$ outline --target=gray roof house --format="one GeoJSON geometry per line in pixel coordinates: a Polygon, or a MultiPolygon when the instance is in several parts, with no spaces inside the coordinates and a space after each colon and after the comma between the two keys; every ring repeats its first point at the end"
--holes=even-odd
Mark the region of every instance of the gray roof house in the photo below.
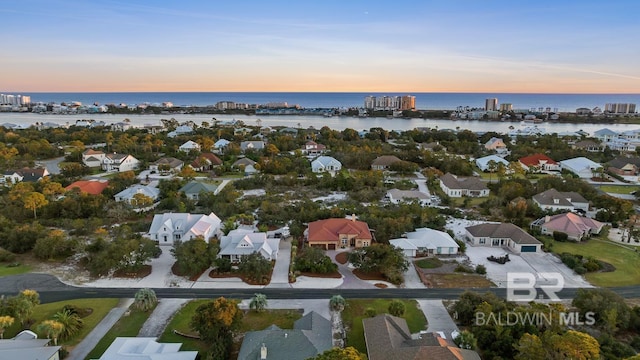
{"type": "Polygon", "coordinates": [[[180,192],[184,193],[186,197],[192,200],[199,200],[200,193],[215,193],[217,189],[217,186],[213,184],[199,182],[195,181],[191,181],[183,186],[179,191],[180,192]]]}
{"type": "Polygon", "coordinates": [[[405,319],[386,314],[382,314],[371,318],[362,319],[367,352],[369,360],[413,360],[417,359],[424,360],[480,360],[480,356],[475,351],[457,348],[454,344],[449,342],[436,333],[421,334],[416,340],[412,336],[405,319]]]}
{"type": "Polygon", "coordinates": [[[332,157],[328,156],[320,156],[311,162],[312,172],[316,173],[327,172],[333,172],[340,171],[343,165],[336,159],[332,157]]]}
{"type": "Polygon", "coordinates": [[[122,201],[127,202],[132,205],[136,205],[136,201],[134,197],[137,194],[141,194],[146,196],[150,198],[155,202],[158,198],[160,194],[160,190],[154,187],[136,184],[114,195],[115,201],[122,201]]]}
{"type": "Polygon", "coordinates": [[[390,189],[386,195],[390,202],[396,204],[403,202],[409,202],[418,201],[421,206],[427,206],[431,204],[431,200],[429,196],[422,191],[414,190],[408,190],[390,189]]]}
{"type": "Polygon", "coordinates": [[[152,240],[158,241],[159,245],[173,245],[174,241],[187,241],[202,236],[206,242],[213,237],[220,236],[221,219],[213,213],[207,215],[201,214],[179,213],[166,213],[162,214],[156,214],[153,219],[150,229],[146,236],[152,240]]]}
{"type": "Polygon", "coordinates": [[[475,197],[483,197],[489,195],[489,190],[485,184],[477,177],[458,177],[452,174],[448,173],[440,177],[440,188],[450,197],[455,197],[455,198],[464,196],[475,197]]]}
{"type": "Polygon", "coordinates": [[[163,157],[154,162],[149,165],[149,170],[163,173],[178,172],[183,168],[184,162],[176,158],[170,157],[163,157]]]}
{"type": "Polygon", "coordinates": [[[267,238],[267,233],[263,232],[253,232],[253,230],[241,229],[234,229],[220,239],[220,250],[217,257],[224,258],[229,258],[232,262],[236,262],[240,261],[242,257],[257,252],[268,260],[274,260],[277,258],[280,240],[279,238],[267,238]]]}
{"type": "Polygon", "coordinates": [[[519,227],[509,223],[485,223],[481,224],[475,225],[466,228],[466,240],[473,245],[492,247],[505,247],[517,253],[528,252],[541,252],[542,243],[519,227]]]}
{"type": "Polygon", "coordinates": [[[581,178],[592,178],[595,172],[599,171],[603,166],[585,157],[578,157],[561,161],[560,160],[561,169],[569,171],[577,175],[581,178]]]}
{"type": "Polygon", "coordinates": [[[589,208],[589,203],[583,196],[576,192],[560,192],[553,188],[537,194],[532,197],[533,202],[537,204],[541,209],[554,211],[563,210],[572,211],[576,209],[580,209],[586,212],[589,208]]]}
{"type": "Polygon", "coordinates": [[[0,339],[0,359],[42,360],[60,360],[59,351],[62,346],[49,346],[50,339],[38,339],[36,334],[29,330],[26,330],[21,332],[12,339],[0,339]]]}
{"type": "Polygon", "coordinates": [[[244,152],[250,150],[261,150],[265,148],[265,142],[261,141],[242,141],[240,145],[241,150],[244,152]]]}
{"type": "Polygon", "coordinates": [[[314,357],[332,348],[332,333],[330,321],[313,311],[294,322],[294,329],[282,329],[275,325],[273,325],[262,331],[257,331],[247,332],[244,337],[238,356],[238,360],[280,359],[293,360],[302,360],[314,357]]]}
{"type": "Polygon", "coordinates": [[[390,244],[403,250],[404,255],[409,257],[443,255],[452,255],[457,254],[459,250],[459,246],[455,241],[448,233],[428,228],[418,228],[413,232],[409,232],[402,238],[389,240],[390,244]]]}
{"type": "Polygon", "coordinates": [[[253,166],[257,163],[256,162],[248,158],[240,158],[233,163],[232,166],[233,167],[237,168],[241,166],[253,166]]]}

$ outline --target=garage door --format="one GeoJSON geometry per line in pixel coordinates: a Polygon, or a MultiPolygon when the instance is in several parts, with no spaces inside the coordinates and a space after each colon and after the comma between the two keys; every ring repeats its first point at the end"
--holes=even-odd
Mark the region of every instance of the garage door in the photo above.
{"type": "Polygon", "coordinates": [[[537,246],[522,246],[521,248],[521,252],[536,252],[537,250],[537,246]]]}
{"type": "Polygon", "coordinates": [[[328,244],[328,250],[334,250],[336,249],[336,245],[334,244],[328,244]]]}

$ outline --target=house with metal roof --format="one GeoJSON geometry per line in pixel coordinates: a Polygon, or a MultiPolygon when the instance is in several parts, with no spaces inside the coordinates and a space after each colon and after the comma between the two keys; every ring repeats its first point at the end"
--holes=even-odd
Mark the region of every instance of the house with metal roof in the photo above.
{"type": "Polygon", "coordinates": [[[188,140],[179,147],[178,150],[184,152],[196,151],[200,151],[201,147],[199,144],[191,140],[188,140]]]}
{"type": "Polygon", "coordinates": [[[389,240],[390,244],[403,250],[403,253],[408,257],[446,255],[453,255],[458,254],[459,246],[455,241],[448,233],[428,228],[419,228],[414,231],[405,234],[405,237],[396,239],[389,240]]]}
{"type": "Polygon", "coordinates": [[[319,156],[318,158],[314,159],[311,163],[312,172],[316,173],[329,172],[336,172],[341,170],[342,166],[341,162],[334,158],[329,156],[319,156]]]}
{"type": "Polygon", "coordinates": [[[560,160],[560,165],[562,170],[566,170],[573,173],[581,178],[592,178],[596,172],[603,168],[601,164],[595,162],[585,157],[578,157],[561,161],[560,160]]]}
{"type": "Polygon", "coordinates": [[[266,232],[256,232],[246,229],[234,229],[220,239],[220,250],[217,257],[222,258],[227,258],[232,262],[239,262],[244,257],[256,252],[268,260],[277,260],[280,238],[268,238],[266,232]]]}
{"type": "Polygon", "coordinates": [[[140,194],[145,196],[149,198],[154,202],[158,199],[160,194],[160,190],[154,187],[136,184],[114,195],[115,201],[121,201],[126,202],[134,206],[138,205],[137,202],[138,201],[135,195],[140,194]]]}
{"type": "Polygon", "coordinates": [[[282,329],[275,325],[270,326],[264,330],[246,332],[238,356],[238,360],[282,359],[293,360],[302,360],[312,358],[333,347],[333,342],[331,322],[315,312],[312,311],[295,321],[293,329],[282,329]]]}
{"type": "Polygon", "coordinates": [[[220,237],[221,233],[221,219],[212,212],[208,215],[202,214],[178,213],[155,214],[149,230],[146,236],[152,240],[157,241],[161,246],[166,245],[172,245],[176,241],[187,241],[201,236],[207,242],[214,237],[220,237]]]}
{"type": "Polygon", "coordinates": [[[494,155],[490,155],[488,156],[482,157],[475,160],[475,163],[481,171],[485,172],[490,171],[496,171],[498,164],[502,164],[505,168],[509,166],[509,162],[501,157],[494,155]],[[491,169],[491,165],[495,165],[495,167],[491,169]],[[493,162],[493,164],[490,163],[493,162]]]}
{"type": "Polygon", "coordinates": [[[507,248],[516,253],[533,252],[541,252],[542,243],[519,227],[509,223],[484,223],[464,228],[466,231],[466,241],[475,246],[498,247],[507,248]]]}
{"type": "Polygon", "coordinates": [[[198,351],[179,351],[183,343],[158,343],[154,337],[117,337],[98,360],[191,360],[195,360],[198,355],[198,351]]]}

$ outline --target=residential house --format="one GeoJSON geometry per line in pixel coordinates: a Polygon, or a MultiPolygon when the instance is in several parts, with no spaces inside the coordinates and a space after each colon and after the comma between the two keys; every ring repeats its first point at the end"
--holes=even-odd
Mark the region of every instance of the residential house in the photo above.
{"type": "Polygon", "coordinates": [[[182,343],[158,343],[154,337],[116,337],[109,347],[107,348],[98,360],[176,360],[195,360],[198,355],[198,351],[180,351],[182,343]]]}
{"type": "Polygon", "coordinates": [[[350,219],[344,218],[333,218],[311,222],[305,232],[305,236],[309,246],[320,247],[326,250],[334,250],[338,248],[354,247],[358,248],[370,246],[374,240],[370,230],[366,222],[356,220],[354,215],[350,219]]]}
{"type": "Polygon", "coordinates": [[[412,336],[405,319],[386,314],[382,314],[371,318],[366,318],[362,320],[364,331],[364,336],[369,360],[387,360],[391,359],[398,360],[480,360],[480,356],[475,351],[459,348],[445,339],[437,333],[425,333],[416,338],[412,336]]]}
{"type": "Polygon", "coordinates": [[[303,155],[312,156],[316,156],[324,154],[327,150],[325,145],[319,144],[314,141],[309,141],[302,147],[301,151],[303,155]]]}
{"type": "Polygon", "coordinates": [[[599,234],[605,224],[593,219],[585,217],[569,212],[552,216],[546,216],[533,222],[531,226],[533,228],[539,228],[542,234],[549,235],[553,235],[554,232],[566,233],[571,240],[580,241],[591,236],[593,234],[599,234]]]}
{"type": "Polygon", "coordinates": [[[624,138],[617,138],[605,143],[608,148],[615,151],[626,152],[635,152],[636,150],[636,145],[629,140],[624,138]]]}
{"type": "Polygon", "coordinates": [[[104,152],[92,149],[86,149],[82,154],[82,161],[85,166],[94,168],[95,167],[99,167],[101,166],[106,155],[104,152]]]}
{"type": "Polygon", "coordinates": [[[607,128],[603,128],[594,132],[594,137],[600,141],[602,143],[606,145],[610,142],[619,138],[619,134],[616,132],[607,128]]]}
{"type": "Polygon", "coordinates": [[[12,339],[0,339],[0,359],[39,360],[60,360],[61,358],[59,352],[61,346],[50,346],[51,339],[38,339],[36,334],[29,330],[22,331],[12,339]]]}
{"type": "Polygon", "coordinates": [[[6,186],[11,186],[17,184],[17,183],[22,181],[23,177],[17,170],[8,170],[3,173],[2,179],[1,177],[0,179],[0,183],[1,183],[6,186]]]}
{"type": "Polygon", "coordinates": [[[178,150],[182,152],[200,151],[201,147],[199,144],[191,140],[190,140],[188,141],[187,141],[180,146],[178,150]]]}
{"type": "Polygon", "coordinates": [[[425,257],[439,255],[454,255],[458,254],[459,246],[455,241],[448,233],[428,228],[419,228],[412,232],[406,233],[404,238],[393,239],[389,241],[390,244],[403,250],[404,255],[408,257],[425,257]]]}
{"type": "Polygon", "coordinates": [[[141,162],[130,154],[122,154],[114,153],[112,154],[106,154],[102,164],[102,169],[106,171],[124,172],[129,171],[136,170],[141,162]]]}
{"type": "Polygon", "coordinates": [[[241,229],[233,229],[226,236],[222,236],[220,240],[220,250],[217,256],[220,258],[228,258],[231,262],[235,263],[239,262],[242,258],[256,252],[266,259],[271,261],[277,258],[280,240],[279,238],[268,238],[266,232],[254,232],[253,230],[241,229]]]}
{"type": "Polygon", "coordinates": [[[574,149],[579,149],[584,150],[590,152],[603,152],[606,146],[605,145],[592,140],[582,140],[572,145],[573,150],[574,149]]]}
{"type": "Polygon", "coordinates": [[[481,224],[475,225],[466,228],[466,240],[473,245],[492,247],[496,247],[507,248],[516,253],[535,252],[541,252],[542,243],[519,227],[510,223],[485,223],[481,224]]]}
{"type": "Polygon", "coordinates": [[[475,197],[484,197],[489,196],[489,190],[485,184],[477,177],[458,177],[449,173],[448,173],[440,177],[440,186],[441,188],[447,196],[457,198],[464,196],[475,197]]]}
{"type": "Polygon", "coordinates": [[[111,129],[112,131],[116,131],[123,132],[128,130],[132,128],[132,126],[130,122],[119,122],[111,124],[111,129]]]}
{"type": "Polygon", "coordinates": [[[223,165],[223,161],[218,157],[214,154],[209,152],[205,152],[200,154],[190,165],[194,170],[200,172],[212,170],[214,167],[223,165]]]}
{"type": "Polygon", "coordinates": [[[589,209],[589,203],[583,196],[576,192],[560,192],[553,188],[537,194],[532,197],[533,202],[539,206],[542,210],[559,211],[574,211],[577,209],[581,210],[586,213],[589,209]]]}
{"type": "Polygon", "coordinates": [[[418,144],[418,149],[423,150],[435,152],[433,151],[442,151],[446,152],[447,148],[443,146],[438,142],[431,142],[429,143],[422,143],[418,144]]]}
{"type": "Polygon", "coordinates": [[[607,163],[608,167],[608,171],[616,174],[622,176],[630,176],[636,179],[639,174],[640,176],[640,157],[619,157],[614,159],[607,163]]]}
{"type": "Polygon", "coordinates": [[[386,193],[386,197],[390,202],[394,204],[398,204],[404,202],[412,202],[416,201],[420,203],[421,206],[427,206],[431,205],[431,200],[429,196],[423,192],[415,190],[407,190],[391,189],[386,193]]]}
{"type": "Polygon", "coordinates": [[[237,160],[232,164],[233,169],[234,168],[245,168],[248,166],[252,166],[252,167],[256,165],[256,162],[248,158],[241,158],[237,160]]]}
{"type": "Polygon", "coordinates": [[[68,191],[75,189],[73,188],[78,188],[80,192],[93,195],[98,195],[102,193],[102,191],[108,187],[109,183],[107,180],[97,179],[91,180],[82,180],[74,182],[64,188],[68,191]]]}
{"type": "Polygon", "coordinates": [[[150,134],[155,135],[162,133],[162,132],[166,131],[166,129],[162,124],[158,125],[154,124],[145,124],[143,128],[150,134]]]}
{"type": "Polygon", "coordinates": [[[378,157],[374,159],[371,165],[372,170],[388,170],[392,164],[400,161],[402,160],[393,155],[384,155],[378,157]]]}
{"type": "Polygon", "coordinates": [[[115,201],[119,201],[126,202],[134,206],[138,205],[135,195],[140,194],[145,196],[149,198],[154,202],[158,199],[160,194],[160,190],[154,187],[137,184],[132,186],[125,189],[114,196],[115,201]]]}
{"type": "Polygon", "coordinates": [[[493,137],[485,143],[484,146],[485,149],[491,151],[495,151],[499,153],[501,153],[506,152],[507,148],[506,143],[505,145],[504,141],[500,138],[493,137]]]}
{"type": "Polygon", "coordinates": [[[242,141],[240,145],[241,151],[244,152],[254,150],[260,150],[264,149],[266,145],[264,141],[242,141]]]}
{"type": "MultiPolygon", "coordinates": [[[[228,140],[221,138],[214,143],[214,149],[220,152],[224,152],[224,150],[231,142],[228,140]]],[[[208,150],[210,149],[206,149],[204,150],[208,150]]]]}
{"type": "Polygon", "coordinates": [[[187,241],[201,236],[207,242],[214,237],[220,237],[221,220],[213,212],[208,215],[202,214],[178,213],[165,213],[155,215],[149,230],[146,236],[152,240],[158,241],[159,245],[172,245],[176,241],[187,241]]]}
{"type": "Polygon", "coordinates": [[[286,127],[279,130],[280,133],[295,135],[294,136],[298,134],[298,129],[289,127],[286,127]]]}
{"type": "Polygon", "coordinates": [[[46,168],[25,168],[27,167],[17,170],[9,170],[4,172],[2,177],[0,177],[0,184],[3,184],[9,186],[16,184],[19,182],[36,182],[41,180],[50,175],[50,174],[46,168]]]}
{"type": "Polygon", "coordinates": [[[496,155],[491,155],[482,157],[475,160],[475,164],[481,171],[485,172],[489,171],[494,172],[498,169],[498,164],[502,164],[506,170],[509,165],[508,161],[496,155]]]}
{"type": "Polygon", "coordinates": [[[238,360],[282,359],[293,360],[305,360],[316,356],[333,347],[333,339],[331,322],[315,312],[313,310],[294,322],[293,329],[282,329],[275,325],[271,325],[264,330],[246,332],[238,356],[238,360]]]}
{"type": "Polygon", "coordinates": [[[587,158],[583,157],[579,157],[560,161],[561,169],[569,171],[581,178],[590,178],[594,177],[594,174],[604,169],[601,165],[587,158]]]}
{"type": "Polygon", "coordinates": [[[522,168],[526,171],[530,172],[535,173],[543,171],[560,171],[560,165],[555,161],[546,155],[540,153],[520,158],[519,162],[522,168]]]}
{"type": "Polygon", "coordinates": [[[155,172],[163,175],[167,175],[171,173],[176,173],[180,172],[184,164],[183,161],[176,158],[170,157],[165,157],[157,160],[149,165],[149,169],[151,172],[155,172]]]}
{"type": "Polygon", "coordinates": [[[198,201],[202,193],[215,193],[218,187],[216,185],[212,184],[194,181],[191,181],[180,188],[179,192],[184,193],[187,198],[193,200],[198,201]]]}
{"type": "Polygon", "coordinates": [[[265,136],[271,133],[274,130],[271,127],[267,126],[262,126],[259,133],[264,136],[265,136]]]}
{"type": "Polygon", "coordinates": [[[342,164],[336,159],[332,157],[328,156],[319,156],[311,162],[312,172],[316,173],[329,172],[337,172],[341,170],[342,164]]]}
{"type": "Polygon", "coordinates": [[[174,138],[180,135],[190,134],[193,133],[193,127],[188,125],[181,125],[175,128],[175,130],[168,133],[167,136],[171,138],[174,138]]]}

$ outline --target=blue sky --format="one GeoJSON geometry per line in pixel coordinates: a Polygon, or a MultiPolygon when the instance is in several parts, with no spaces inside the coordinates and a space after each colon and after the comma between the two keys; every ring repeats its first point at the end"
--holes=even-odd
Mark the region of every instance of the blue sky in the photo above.
{"type": "Polygon", "coordinates": [[[2,40],[0,91],[355,91],[406,92],[531,92],[640,93],[640,74],[638,45],[640,1],[499,1],[495,0],[391,1],[121,1],[5,0],[0,7],[0,32],[2,40]]]}

